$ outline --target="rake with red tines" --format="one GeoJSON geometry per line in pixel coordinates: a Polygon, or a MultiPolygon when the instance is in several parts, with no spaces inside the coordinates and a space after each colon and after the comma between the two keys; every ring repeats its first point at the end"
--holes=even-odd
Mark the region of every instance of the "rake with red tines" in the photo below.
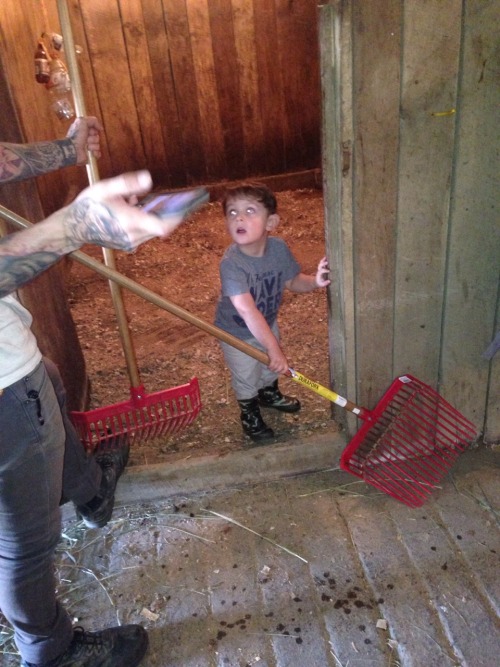
{"type": "Polygon", "coordinates": [[[72,412],[70,416],[74,426],[87,451],[103,450],[117,446],[121,441],[122,437],[126,437],[130,445],[136,444],[162,437],[167,437],[192,423],[201,409],[201,402],[199,384],[197,378],[192,378],[189,383],[149,394],[144,391],[144,387],[130,387],[131,399],[85,412],[72,412]]]}
{"type": "MultiPolygon", "coordinates": [[[[476,427],[431,388],[409,374],[395,379],[375,408],[371,411],[358,406],[331,390],[291,369],[289,373],[295,381],[356,415],[363,423],[342,454],[340,464],[342,468],[411,507],[421,506],[443,478],[459,456],[477,437],[476,427]]],[[[201,405],[198,382],[194,378],[189,385],[166,390],[147,396],[141,387],[131,390],[131,400],[85,413],[71,413],[75,425],[87,448],[101,447],[117,441],[116,436],[126,433],[136,440],[172,433],[191,422],[199,412],[201,405]]],[[[269,360],[266,354],[165,299],[113,269],[80,252],[71,255],[81,263],[139,296],[267,365],[269,360]]],[[[0,206],[1,216],[23,228],[30,225],[27,221],[0,206]]]]}
{"type": "MultiPolygon", "coordinates": [[[[85,447],[89,451],[118,447],[126,435],[130,444],[139,444],[144,441],[167,436],[192,423],[201,409],[200,387],[197,378],[192,378],[187,384],[147,394],[141,382],[132,341],[129,337],[122,341],[130,380],[130,399],[107,406],[84,412],[72,412],[70,416],[77,432],[85,447]]],[[[136,293],[155,303],[154,299],[149,294],[161,301],[162,299],[116,271],[82,252],[73,252],[71,257],[117,284],[127,287],[136,293]]],[[[20,228],[30,228],[32,224],[20,216],[0,205],[0,217],[20,228]]]]}
{"type": "MultiPolygon", "coordinates": [[[[364,422],[342,454],[340,464],[342,468],[411,507],[421,506],[461,454],[477,437],[476,427],[430,387],[408,374],[395,379],[373,411],[358,406],[331,390],[290,369],[290,375],[297,382],[359,417],[364,422]]],[[[72,413],[73,421],[86,447],[90,450],[119,441],[115,436],[126,433],[135,441],[171,433],[188,424],[195,418],[201,407],[198,382],[194,378],[190,384],[146,395],[142,387],[131,389],[131,400],[84,413],[72,413]]],[[[266,364],[270,361],[266,354],[163,298],[116,271],[81,252],[76,252],[71,255],[81,263],[161,308],[266,364]]],[[[2,217],[22,227],[31,226],[26,220],[0,206],[2,217]]]]}
{"type": "MultiPolygon", "coordinates": [[[[476,427],[430,387],[411,375],[405,375],[395,379],[375,408],[371,411],[356,405],[349,400],[292,369],[288,371],[293,380],[354,414],[364,422],[341,455],[340,467],[411,507],[421,506],[443,478],[459,456],[477,437],[476,427]]],[[[148,301],[267,365],[270,360],[265,353],[149,290],[116,271],[110,269],[82,253],[73,253],[76,259],[148,301]]]]}
{"type": "Polygon", "coordinates": [[[373,410],[359,407],[347,399],[290,369],[291,378],[359,417],[364,423],[341,454],[340,467],[412,508],[421,506],[454,464],[459,455],[478,437],[476,427],[429,386],[409,374],[396,378],[373,410]]]}
{"type": "MultiPolygon", "coordinates": [[[[165,436],[190,423],[197,415],[201,406],[198,381],[194,379],[188,384],[147,395],[140,379],[120,287],[116,282],[110,282],[110,289],[117,322],[130,380],[130,400],[84,413],[72,413],[71,417],[79,434],[87,449],[111,447],[120,442],[122,436],[126,436],[130,444],[165,436]]],[[[58,10],[71,82],[76,114],[79,118],[87,116],[67,0],[57,0],[58,10]]],[[[95,156],[89,154],[87,168],[89,183],[94,183],[100,180],[95,156]]],[[[116,265],[113,251],[103,247],[103,258],[106,266],[115,271],[116,265]]],[[[198,206],[205,199],[197,199],[198,206]]],[[[193,208],[184,210],[185,214],[193,208]]]]}
{"type": "Polygon", "coordinates": [[[360,416],[364,423],[341,455],[340,467],[411,507],[421,506],[454,464],[458,457],[477,437],[477,431],[474,425],[430,387],[414,377],[406,375],[395,379],[373,411],[361,410],[360,416]]]}

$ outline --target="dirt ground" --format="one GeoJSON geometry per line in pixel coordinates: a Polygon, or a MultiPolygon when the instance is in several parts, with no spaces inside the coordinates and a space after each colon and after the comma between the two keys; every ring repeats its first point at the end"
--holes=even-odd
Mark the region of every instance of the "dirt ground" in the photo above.
{"type": "MultiPolygon", "coordinates": [[[[230,385],[229,374],[224,364],[218,341],[204,332],[133,294],[124,293],[125,304],[141,379],[148,394],[185,384],[195,375],[199,380],[203,408],[194,423],[162,441],[149,441],[133,448],[129,465],[155,464],[209,454],[221,455],[252,445],[242,434],[238,410],[230,385]]],[[[220,202],[214,200],[193,215],[168,239],[149,242],[132,254],[116,253],[117,270],[172,302],[212,324],[219,291],[219,262],[230,240],[224,228],[220,202]]],[[[100,276],[74,262],[70,272],[69,296],[91,383],[91,408],[110,405],[129,398],[130,383],[107,284],[100,276]]],[[[328,385],[329,374],[326,289],[303,295],[286,292],[279,319],[283,345],[291,366],[315,381],[328,385]]],[[[313,273],[324,252],[324,222],[322,192],[316,188],[277,192],[280,225],[276,233],[286,240],[300,263],[304,272],[313,273]]],[[[278,441],[306,437],[319,429],[332,428],[331,403],[287,378],[280,380],[281,389],[300,398],[303,407],[299,415],[285,415],[267,410],[264,414],[267,423],[274,428],[278,441]]],[[[85,247],[84,251],[101,260],[100,249],[85,247]]]]}

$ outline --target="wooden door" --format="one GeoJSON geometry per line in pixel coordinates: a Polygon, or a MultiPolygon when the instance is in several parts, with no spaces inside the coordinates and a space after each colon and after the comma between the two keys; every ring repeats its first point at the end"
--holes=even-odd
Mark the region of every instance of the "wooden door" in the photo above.
{"type": "MultiPolygon", "coordinates": [[[[361,3],[342,0],[325,3],[320,12],[320,36],[323,103],[323,161],[327,241],[332,267],[330,341],[332,381],[338,392],[371,410],[395,376],[410,372],[435,388],[477,426],[488,443],[500,440],[500,359],[487,360],[481,355],[498,328],[500,235],[496,211],[499,87],[495,79],[499,64],[495,27],[498,23],[498,4],[492,1],[430,0],[425,3],[371,0],[361,3]]],[[[358,425],[348,422],[351,432],[358,425]]]]}

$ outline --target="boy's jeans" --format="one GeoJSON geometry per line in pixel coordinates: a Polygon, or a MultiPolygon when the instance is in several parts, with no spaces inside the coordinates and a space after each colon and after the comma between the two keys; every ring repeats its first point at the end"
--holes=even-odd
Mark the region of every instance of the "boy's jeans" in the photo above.
{"type": "Polygon", "coordinates": [[[65,651],[72,639],[71,619],[56,600],[53,564],[53,553],[60,536],[60,516],[59,503],[61,498],[65,442],[63,419],[53,386],[48,376],[43,361],[31,374],[5,389],[0,397],[0,608],[15,630],[16,643],[25,661],[41,663],[51,660],[65,651]]]}

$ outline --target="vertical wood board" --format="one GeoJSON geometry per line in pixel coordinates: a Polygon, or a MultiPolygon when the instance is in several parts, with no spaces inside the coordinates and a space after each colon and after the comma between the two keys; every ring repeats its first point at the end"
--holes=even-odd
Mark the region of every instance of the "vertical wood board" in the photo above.
{"type": "Polygon", "coordinates": [[[276,36],[277,32],[277,22],[275,5],[267,0],[254,0],[255,38],[257,46],[256,55],[260,96],[258,111],[262,119],[262,151],[265,155],[261,160],[262,170],[269,174],[275,173],[282,168],[285,162],[285,140],[284,136],[285,114],[285,104],[283,88],[282,73],[277,52],[276,36]]]}
{"type": "MultiPolygon", "coordinates": [[[[465,3],[463,46],[459,90],[455,167],[452,191],[452,201],[446,284],[446,299],[441,367],[441,390],[443,395],[479,427],[484,428],[485,405],[488,399],[488,383],[490,364],[480,356],[491,339],[495,327],[499,288],[500,228],[498,222],[498,110],[500,106],[500,88],[498,84],[498,73],[500,66],[500,51],[498,45],[498,30],[499,12],[498,3],[491,0],[465,3]]],[[[489,432],[500,437],[500,425],[497,412],[490,412],[489,432]]]]}
{"type": "MultiPolygon", "coordinates": [[[[341,4],[340,25],[340,58],[341,140],[342,159],[341,168],[341,221],[344,285],[343,315],[345,324],[345,338],[344,342],[346,366],[345,377],[346,386],[341,390],[347,398],[356,396],[356,342],[355,319],[354,268],[353,221],[353,184],[354,180],[353,163],[353,147],[354,139],[353,114],[352,11],[353,3],[349,0],[343,0],[341,4]]],[[[350,413],[346,413],[347,434],[352,436],[357,429],[358,420],[350,413]]]]}
{"type": "Polygon", "coordinates": [[[244,120],[243,130],[244,140],[242,154],[247,170],[249,164],[261,164],[265,159],[263,136],[263,124],[260,109],[260,91],[259,87],[257,54],[258,48],[255,32],[255,21],[252,4],[242,0],[232,0],[234,28],[234,34],[237,57],[237,68],[240,84],[240,98],[239,102],[242,116],[244,120]]]}
{"type": "Polygon", "coordinates": [[[99,0],[81,0],[81,10],[86,26],[87,43],[91,54],[93,73],[99,97],[102,119],[106,127],[106,137],[109,148],[114,175],[127,171],[131,171],[147,166],[140,131],[140,124],[136,105],[127,52],[125,46],[123,31],[119,8],[116,0],[103,3],[99,0]]]}
{"type": "Polygon", "coordinates": [[[216,84],[220,116],[223,123],[223,135],[225,168],[232,174],[235,179],[243,178],[246,172],[246,167],[244,151],[244,128],[241,105],[234,102],[241,99],[240,80],[237,64],[237,53],[231,0],[214,0],[210,4],[210,28],[212,40],[216,84]]]}
{"type": "MultiPolygon", "coordinates": [[[[491,361],[490,366],[488,393],[488,397],[486,409],[484,432],[485,443],[500,443],[500,353],[497,353],[491,361]]],[[[494,331],[492,335],[492,339],[500,329],[500,271],[499,274],[499,287],[497,297],[497,307],[494,331]]]]}
{"type": "Polygon", "coordinates": [[[451,176],[453,159],[458,68],[461,28],[461,0],[430,0],[424,4],[405,2],[404,7],[403,68],[402,73],[396,270],[395,281],[394,374],[410,373],[437,387],[441,337],[446,251],[449,217],[451,176]]]}
{"type": "Polygon", "coordinates": [[[389,0],[383,4],[371,2],[353,5],[353,76],[355,151],[354,218],[354,264],[356,311],[356,360],[358,372],[358,385],[355,400],[371,410],[393,379],[393,364],[394,286],[396,243],[397,165],[399,134],[399,103],[401,48],[401,2],[389,0]]]}
{"type": "MultiPolygon", "coordinates": [[[[147,37],[142,9],[140,1],[120,0],[120,12],[123,23],[124,37],[133,86],[134,98],[138,113],[140,134],[145,156],[145,166],[165,164],[167,159],[161,136],[160,126],[161,122],[155,95],[154,79],[152,74],[148,49],[147,37]]],[[[152,167],[151,170],[154,181],[160,180],[162,170],[152,167]]]]}
{"type": "Polygon", "coordinates": [[[223,171],[224,157],[224,145],[218,100],[210,28],[208,0],[201,0],[197,3],[188,3],[188,17],[196,85],[198,93],[198,99],[201,137],[204,150],[207,177],[209,181],[214,180],[223,171]]]}
{"type": "MultiPolygon", "coordinates": [[[[325,212],[325,233],[326,251],[329,261],[331,285],[328,289],[329,313],[329,342],[331,377],[331,385],[339,395],[347,397],[349,392],[347,379],[348,367],[347,359],[348,333],[354,333],[354,323],[351,310],[351,320],[346,312],[350,298],[349,287],[352,282],[352,264],[346,263],[350,246],[344,235],[343,217],[344,195],[342,185],[342,166],[341,162],[343,129],[342,106],[342,78],[344,72],[342,58],[342,37],[346,28],[346,17],[340,10],[339,6],[326,5],[320,8],[319,23],[323,121],[322,132],[323,158],[323,193],[325,212]]],[[[337,423],[347,426],[347,412],[337,407],[332,407],[337,423]]]]}
{"type": "Polygon", "coordinates": [[[162,122],[164,127],[169,129],[165,139],[166,151],[171,140],[175,146],[175,160],[179,163],[178,178],[184,177],[188,183],[204,181],[207,177],[202,136],[200,130],[201,123],[193,55],[192,51],[186,2],[175,0],[163,0],[165,16],[165,26],[154,26],[158,30],[157,43],[162,46],[155,61],[157,83],[157,94],[161,96],[164,110],[162,122]]]}
{"type": "Polygon", "coordinates": [[[184,126],[180,119],[176,101],[169,47],[168,24],[165,18],[164,7],[161,0],[141,0],[149,59],[159,121],[157,140],[163,143],[163,149],[165,153],[165,163],[156,166],[161,173],[161,182],[165,188],[177,182],[183,182],[186,177],[186,173],[184,161],[184,146],[182,130],[184,126]]]}
{"type": "Polygon", "coordinates": [[[286,115],[285,132],[286,170],[291,171],[303,166],[312,167],[319,147],[319,136],[317,132],[309,131],[311,127],[320,126],[320,99],[317,93],[319,86],[318,47],[318,32],[316,16],[312,17],[310,6],[307,2],[300,3],[287,0],[275,0],[277,16],[277,41],[283,85],[286,115]]]}

